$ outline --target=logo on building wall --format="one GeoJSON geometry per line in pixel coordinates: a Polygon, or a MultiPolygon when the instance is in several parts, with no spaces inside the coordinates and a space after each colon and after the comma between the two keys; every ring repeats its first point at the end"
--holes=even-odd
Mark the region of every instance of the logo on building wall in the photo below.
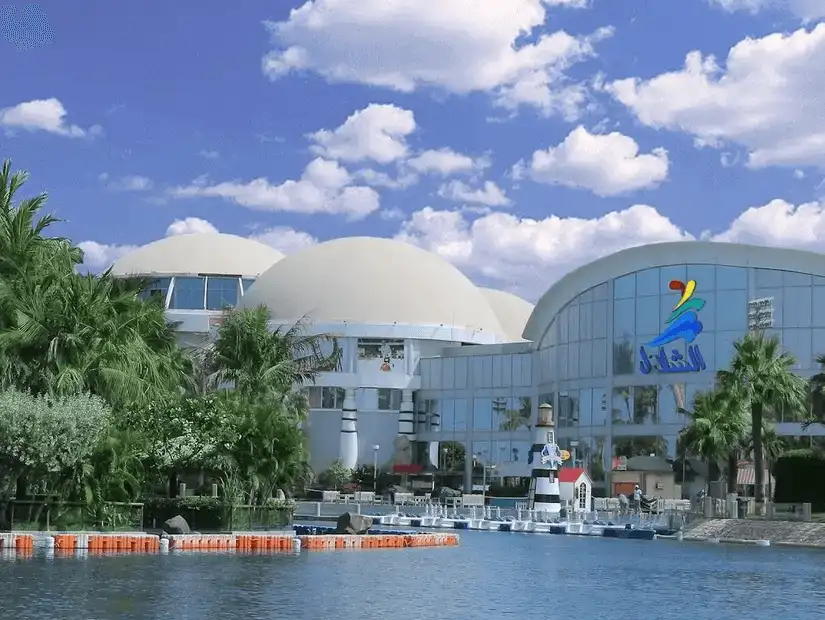
{"type": "Polygon", "coordinates": [[[666,328],[654,339],[639,348],[640,357],[639,366],[641,374],[648,374],[655,370],[659,372],[697,372],[707,369],[698,344],[691,344],[704,328],[697,314],[705,307],[705,300],[695,296],[696,280],[690,280],[686,283],[679,280],[672,280],[669,284],[669,289],[680,293],[681,297],[666,321],[666,328]],[[681,340],[688,345],[684,355],[678,348],[672,348],[669,353],[666,346],[681,340]],[[648,347],[656,351],[649,351],[648,347]]]}

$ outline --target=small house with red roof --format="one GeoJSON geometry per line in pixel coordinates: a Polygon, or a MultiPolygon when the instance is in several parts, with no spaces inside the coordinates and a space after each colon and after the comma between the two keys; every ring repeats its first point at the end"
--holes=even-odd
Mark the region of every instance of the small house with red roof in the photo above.
{"type": "Polygon", "coordinates": [[[592,482],[586,470],[582,468],[572,467],[563,467],[558,471],[558,476],[560,491],[560,498],[563,504],[570,506],[574,512],[590,512],[592,508],[592,482]]]}

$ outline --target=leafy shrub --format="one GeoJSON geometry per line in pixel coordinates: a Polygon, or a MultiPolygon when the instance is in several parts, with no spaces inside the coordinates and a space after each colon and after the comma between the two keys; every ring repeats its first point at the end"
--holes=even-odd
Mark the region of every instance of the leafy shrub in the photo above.
{"type": "Polygon", "coordinates": [[[819,452],[807,449],[789,451],[778,459],[774,468],[774,475],[776,480],[775,499],[776,503],[798,503],[811,502],[813,512],[825,512],[825,456],[819,452]]]}

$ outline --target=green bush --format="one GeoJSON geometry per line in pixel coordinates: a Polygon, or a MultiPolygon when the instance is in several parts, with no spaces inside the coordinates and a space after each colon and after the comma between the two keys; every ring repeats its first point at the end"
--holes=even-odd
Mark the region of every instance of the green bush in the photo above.
{"type": "Polygon", "coordinates": [[[177,498],[148,498],[144,500],[144,528],[160,529],[165,521],[179,514],[186,520],[192,530],[200,532],[217,532],[288,529],[293,523],[294,506],[293,502],[270,499],[262,506],[249,506],[233,505],[220,498],[200,496],[188,496],[177,498]]]}
{"type": "Polygon", "coordinates": [[[786,452],[776,463],[774,470],[776,485],[774,496],[777,503],[798,503],[811,502],[813,512],[825,512],[825,454],[809,449],[803,449],[786,452]]]}

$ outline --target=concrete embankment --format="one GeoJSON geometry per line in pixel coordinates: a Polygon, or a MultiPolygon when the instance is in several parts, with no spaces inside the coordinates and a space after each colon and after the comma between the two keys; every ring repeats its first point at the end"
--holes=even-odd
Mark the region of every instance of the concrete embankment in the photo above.
{"type": "Polygon", "coordinates": [[[825,549],[825,523],[812,523],[756,520],[748,519],[709,519],[695,522],[687,526],[682,533],[682,540],[715,543],[733,543],[754,545],[817,548],[825,549]]]}

